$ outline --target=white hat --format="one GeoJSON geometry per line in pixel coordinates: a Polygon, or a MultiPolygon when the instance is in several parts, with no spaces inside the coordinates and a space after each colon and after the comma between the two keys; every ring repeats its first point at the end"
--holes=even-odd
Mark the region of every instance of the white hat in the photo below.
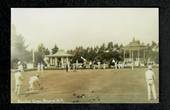
{"type": "Polygon", "coordinates": [[[148,68],[150,70],[152,70],[152,65],[149,65],[148,68]]]}
{"type": "Polygon", "coordinates": [[[21,64],[21,61],[18,61],[17,65],[18,63],[18,65],[21,64]]]}

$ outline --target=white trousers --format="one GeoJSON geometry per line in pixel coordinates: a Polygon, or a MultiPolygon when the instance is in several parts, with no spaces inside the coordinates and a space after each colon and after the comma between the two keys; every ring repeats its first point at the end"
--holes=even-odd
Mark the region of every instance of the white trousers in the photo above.
{"type": "Polygon", "coordinates": [[[100,69],[100,64],[98,64],[98,69],[100,69]]]}
{"type": "Polygon", "coordinates": [[[40,72],[41,69],[39,65],[37,68],[38,73],[39,72],[40,72]]]}
{"type": "Polygon", "coordinates": [[[35,90],[40,89],[40,87],[38,83],[39,82],[30,82],[29,85],[29,90],[35,90]]]}
{"type": "Polygon", "coordinates": [[[21,93],[21,85],[20,84],[16,84],[15,89],[15,93],[18,95],[22,94],[21,93]]]}
{"type": "Polygon", "coordinates": [[[29,90],[33,90],[34,89],[34,85],[31,83],[29,86],[29,90]]]}
{"type": "Polygon", "coordinates": [[[106,68],[104,64],[103,69],[105,69],[106,68]]]}
{"type": "Polygon", "coordinates": [[[153,80],[147,80],[147,84],[148,96],[148,100],[151,100],[152,96],[150,95],[153,95],[153,98],[156,99],[157,98],[155,85],[153,80]]]}

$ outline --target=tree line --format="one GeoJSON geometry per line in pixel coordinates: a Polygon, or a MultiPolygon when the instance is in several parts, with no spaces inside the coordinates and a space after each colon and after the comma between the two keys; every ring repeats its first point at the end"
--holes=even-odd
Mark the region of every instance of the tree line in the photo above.
{"type": "Polygon", "coordinates": [[[99,61],[102,63],[107,63],[111,62],[113,58],[117,61],[123,61],[123,49],[122,51],[123,44],[119,45],[116,43],[117,44],[113,44],[113,42],[108,42],[107,44],[103,43],[102,45],[98,46],[84,48],[81,46],[74,48],[76,49],[68,50],[67,52],[74,55],[73,60],[72,58],[72,62],[76,62],[77,59],[79,62],[83,62],[83,60],[81,58],[82,55],[86,60],[90,61],[94,61],[95,63],[99,61]]]}
{"type": "MultiPolygon", "coordinates": [[[[99,61],[102,63],[109,63],[111,62],[113,58],[117,61],[123,61],[123,45],[118,43],[114,44],[113,42],[107,42],[109,43],[104,43],[101,45],[96,46],[92,47],[87,47],[85,48],[81,46],[79,46],[74,49],[67,50],[67,53],[73,54],[74,55],[71,62],[74,63],[77,59],[79,62],[83,62],[83,60],[81,59],[81,55],[82,56],[89,61],[99,61]]],[[[11,44],[11,66],[12,68],[16,68],[17,61],[30,62],[32,63],[33,50],[27,50],[28,46],[29,45],[25,45],[25,41],[23,36],[21,35],[16,35],[15,37],[14,35],[11,44]]],[[[40,62],[44,62],[43,60],[45,55],[54,54],[59,50],[59,47],[55,44],[53,48],[51,50],[46,47],[41,43],[42,44],[39,44],[37,48],[34,52],[34,56],[35,60],[34,64],[36,65],[40,62]]],[[[156,61],[154,62],[159,63],[159,51],[154,51],[155,47],[159,47],[157,43],[153,41],[152,43],[148,44],[146,44],[148,48],[149,52],[148,51],[148,56],[150,56],[151,60],[156,61]]]]}
{"type": "MultiPolygon", "coordinates": [[[[33,50],[28,50],[27,47],[28,49],[28,45],[25,44],[25,41],[23,36],[21,35],[14,35],[16,36],[12,36],[11,45],[11,68],[17,68],[17,62],[20,61],[24,64],[25,63],[32,63],[33,61],[33,50]]],[[[34,58],[35,60],[34,65],[36,65],[40,62],[44,62],[43,60],[45,55],[49,55],[50,54],[50,50],[47,48],[41,43],[41,45],[40,43],[35,51],[34,49],[34,58]]],[[[57,45],[54,45],[54,48],[51,49],[51,54],[53,54],[57,52],[59,48],[58,47],[57,45]]]]}

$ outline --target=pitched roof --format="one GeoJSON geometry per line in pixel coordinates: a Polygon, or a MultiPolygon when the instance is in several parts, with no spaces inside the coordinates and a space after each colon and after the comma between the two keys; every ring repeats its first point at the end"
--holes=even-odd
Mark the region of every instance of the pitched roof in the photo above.
{"type": "Polygon", "coordinates": [[[133,39],[129,44],[124,47],[122,48],[126,50],[127,50],[131,49],[129,50],[133,50],[144,49],[148,47],[146,46],[142,43],[141,44],[139,40],[135,40],[133,37],[133,39]]]}
{"type": "Polygon", "coordinates": [[[54,54],[50,55],[46,55],[50,57],[56,57],[54,56],[59,57],[70,57],[74,55],[66,53],[64,50],[60,50],[54,54]]]}

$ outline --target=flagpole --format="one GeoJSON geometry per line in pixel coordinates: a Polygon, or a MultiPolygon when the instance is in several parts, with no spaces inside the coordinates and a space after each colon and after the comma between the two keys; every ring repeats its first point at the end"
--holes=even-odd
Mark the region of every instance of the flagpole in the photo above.
{"type": "Polygon", "coordinates": [[[34,68],[35,59],[35,55],[34,50],[33,48],[32,54],[33,66],[34,68]]]}

